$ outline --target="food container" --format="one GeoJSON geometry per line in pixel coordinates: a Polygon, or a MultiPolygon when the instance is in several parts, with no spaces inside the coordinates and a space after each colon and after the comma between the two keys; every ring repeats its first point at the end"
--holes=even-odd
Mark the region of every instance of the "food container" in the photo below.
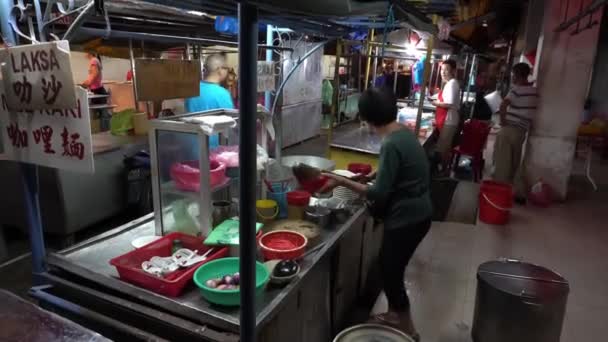
{"type": "Polygon", "coordinates": [[[216,259],[224,257],[228,254],[228,248],[222,247],[210,247],[203,244],[202,238],[197,237],[177,232],[174,232],[144,246],[110,260],[110,264],[116,267],[120,278],[125,281],[163,295],[174,297],[179,296],[183,290],[190,281],[198,266],[216,259]],[[173,240],[180,240],[184,248],[198,251],[198,254],[203,254],[211,248],[216,249],[205,260],[188,268],[178,270],[169,274],[163,278],[157,277],[142,270],[141,266],[144,261],[148,261],[155,256],[166,257],[172,254],[173,240]]]}
{"type": "Polygon", "coordinates": [[[274,220],[278,216],[279,212],[279,208],[277,202],[273,200],[256,200],[256,213],[258,221],[266,224],[274,220]]]}
{"type": "Polygon", "coordinates": [[[348,170],[349,171],[355,174],[360,174],[367,175],[371,173],[372,171],[372,167],[370,164],[360,163],[350,163],[347,168],[348,170]]]}
{"type": "MultiPolygon", "coordinates": [[[[179,190],[197,192],[200,190],[200,177],[199,162],[195,160],[191,161],[186,161],[173,164],[170,169],[170,174],[172,179],[175,183],[175,185],[179,190]]],[[[226,169],[225,165],[215,160],[210,160],[210,186],[213,187],[217,186],[226,182],[226,177],[225,173],[226,169]]]]}
{"type": "Polygon", "coordinates": [[[311,196],[310,193],[303,191],[292,191],[287,193],[288,213],[288,219],[300,220],[304,218],[304,213],[305,209],[309,204],[311,196]]]}
{"type": "Polygon", "coordinates": [[[318,206],[310,206],[305,209],[304,218],[307,222],[308,221],[312,222],[316,224],[321,228],[325,229],[329,227],[331,223],[331,210],[327,208],[318,206]]]}
{"type": "Polygon", "coordinates": [[[272,231],[265,234],[260,238],[259,243],[265,260],[269,260],[278,259],[282,260],[293,259],[298,259],[303,255],[308,242],[306,237],[302,234],[296,232],[284,230],[278,230],[276,231],[272,231]]]}
{"type": "Polygon", "coordinates": [[[414,342],[414,340],[406,335],[404,333],[393,328],[378,324],[361,324],[346,329],[337,335],[333,341],[334,342],[351,342],[372,341],[395,342],[414,342]]]}
{"type": "Polygon", "coordinates": [[[300,188],[305,191],[311,193],[315,193],[321,190],[322,187],[327,183],[329,179],[327,176],[322,175],[318,177],[308,180],[302,180],[298,183],[300,183],[300,188]]]}
{"type": "MultiPolygon", "coordinates": [[[[229,306],[240,306],[240,289],[226,290],[220,290],[211,288],[206,286],[206,281],[210,279],[220,278],[228,274],[233,274],[239,271],[239,258],[225,258],[216,260],[208,263],[198,268],[194,274],[193,280],[199,288],[202,295],[206,300],[214,304],[229,306]]],[[[256,287],[255,291],[256,297],[261,296],[269,279],[270,275],[265,266],[261,262],[256,262],[256,287]]]]}

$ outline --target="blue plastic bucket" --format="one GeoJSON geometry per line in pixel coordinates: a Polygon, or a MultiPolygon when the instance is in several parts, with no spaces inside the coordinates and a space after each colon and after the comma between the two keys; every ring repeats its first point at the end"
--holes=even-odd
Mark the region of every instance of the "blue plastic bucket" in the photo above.
{"type": "Polygon", "coordinates": [[[267,199],[270,199],[276,201],[278,205],[279,213],[278,212],[277,218],[278,218],[282,219],[287,218],[287,210],[288,206],[287,199],[287,193],[291,190],[287,190],[279,192],[276,186],[273,183],[273,190],[275,190],[275,192],[267,192],[267,199]]]}

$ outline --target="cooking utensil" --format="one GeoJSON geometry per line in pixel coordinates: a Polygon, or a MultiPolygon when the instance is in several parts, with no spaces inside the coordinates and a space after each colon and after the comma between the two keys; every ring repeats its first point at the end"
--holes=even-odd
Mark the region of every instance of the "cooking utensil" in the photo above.
{"type": "Polygon", "coordinates": [[[297,164],[302,163],[319,169],[325,171],[331,171],[335,169],[336,165],[334,161],[327,159],[319,157],[313,156],[301,155],[299,156],[289,156],[281,158],[281,164],[286,167],[290,168],[297,164]]]}
{"type": "Polygon", "coordinates": [[[329,227],[331,222],[331,210],[327,208],[318,206],[310,206],[305,208],[304,217],[305,220],[312,222],[316,224],[321,228],[325,229],[329,227]]]}
{"type": "Polygon", "coordinates": [[[213,227],[217,227],[219,225],[223,222],[233,217],[233,203],[229,201],[214,201],[212,205],[213,206],[212,219],[212,223],[213,227]]]}

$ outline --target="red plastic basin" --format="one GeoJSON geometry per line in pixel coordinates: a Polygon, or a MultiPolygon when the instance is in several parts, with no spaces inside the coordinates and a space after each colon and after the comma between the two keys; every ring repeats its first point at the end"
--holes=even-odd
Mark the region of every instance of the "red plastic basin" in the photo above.
{"type": "Polygon", "coordinates": [[[265,260],[272,260],[279,259],[283,260],[292,259],[299,259],[304,253],[307,243],[307,238],[303,235],[296,232],[285,230],[277,230],[265,234],[260,238],[259,243],[265,260]]]}
{"type": "Polygon", "coordinates": [[[110,264],[116,267],[119,275],[120,279],[130,283],[147,289],[160,294],[173,297],[179,296],[187,285],[191,283],[193,275],[198,267],[207,262],[220,258],[227,257],[229,250],[225,247],[212,247],[216,250],[209,255],[207,259],[188,268],[178,270],[169,274],[162,278],[157,277],[142,270],[141,264],[155,256],[166,257],[172,254],[173,240],[180,240],[184,248],[194,250],[198,250],[198,254],[203,254],[212,248],[203,244],[204,239],[186,234],[175,232],[167,235],[151,243],[140,248],[114,258],[110,260],[110,264]]]}

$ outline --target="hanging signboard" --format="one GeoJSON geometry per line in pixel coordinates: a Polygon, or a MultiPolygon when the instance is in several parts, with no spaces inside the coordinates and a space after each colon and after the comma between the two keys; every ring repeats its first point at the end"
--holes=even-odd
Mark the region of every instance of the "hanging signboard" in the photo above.
{"type": "Polygon", "coordinates": [[[18,46],[0,50],[0,62],[2,62],[2,72],[6,97],[6,104],[10,110],[18,111],[27,110],[38,110],[51,108],[62,109],[68,109],[76,107],[76,98],[70,60],[69,43],[64,41],[18,46]]]}
{"type": "Polygon", "coordinates": [[[257,92],[271,91],[275,90],[275,62],[258,61],[257,68],[257,92]]]}
{"type": "Polygon", "coordinates": [[[0,81],[0,127],[5,159],[12,160],[72,171],[94,173],[94,167],[90,120],[87,91],[80,87],[75,87],[76,103],[72,109],[52,109],[17,111],[11,111],[8,106],[8,98],[0,81]]]}
{"type": "Polygon", "coordinates": [[[140,101],[159,101],[169,99],[194,97],[199,96],[200,88],[201,70],[200,61],[196,60],[151,59],[135,59],[135,77],[137,96],[140,101]]]}

